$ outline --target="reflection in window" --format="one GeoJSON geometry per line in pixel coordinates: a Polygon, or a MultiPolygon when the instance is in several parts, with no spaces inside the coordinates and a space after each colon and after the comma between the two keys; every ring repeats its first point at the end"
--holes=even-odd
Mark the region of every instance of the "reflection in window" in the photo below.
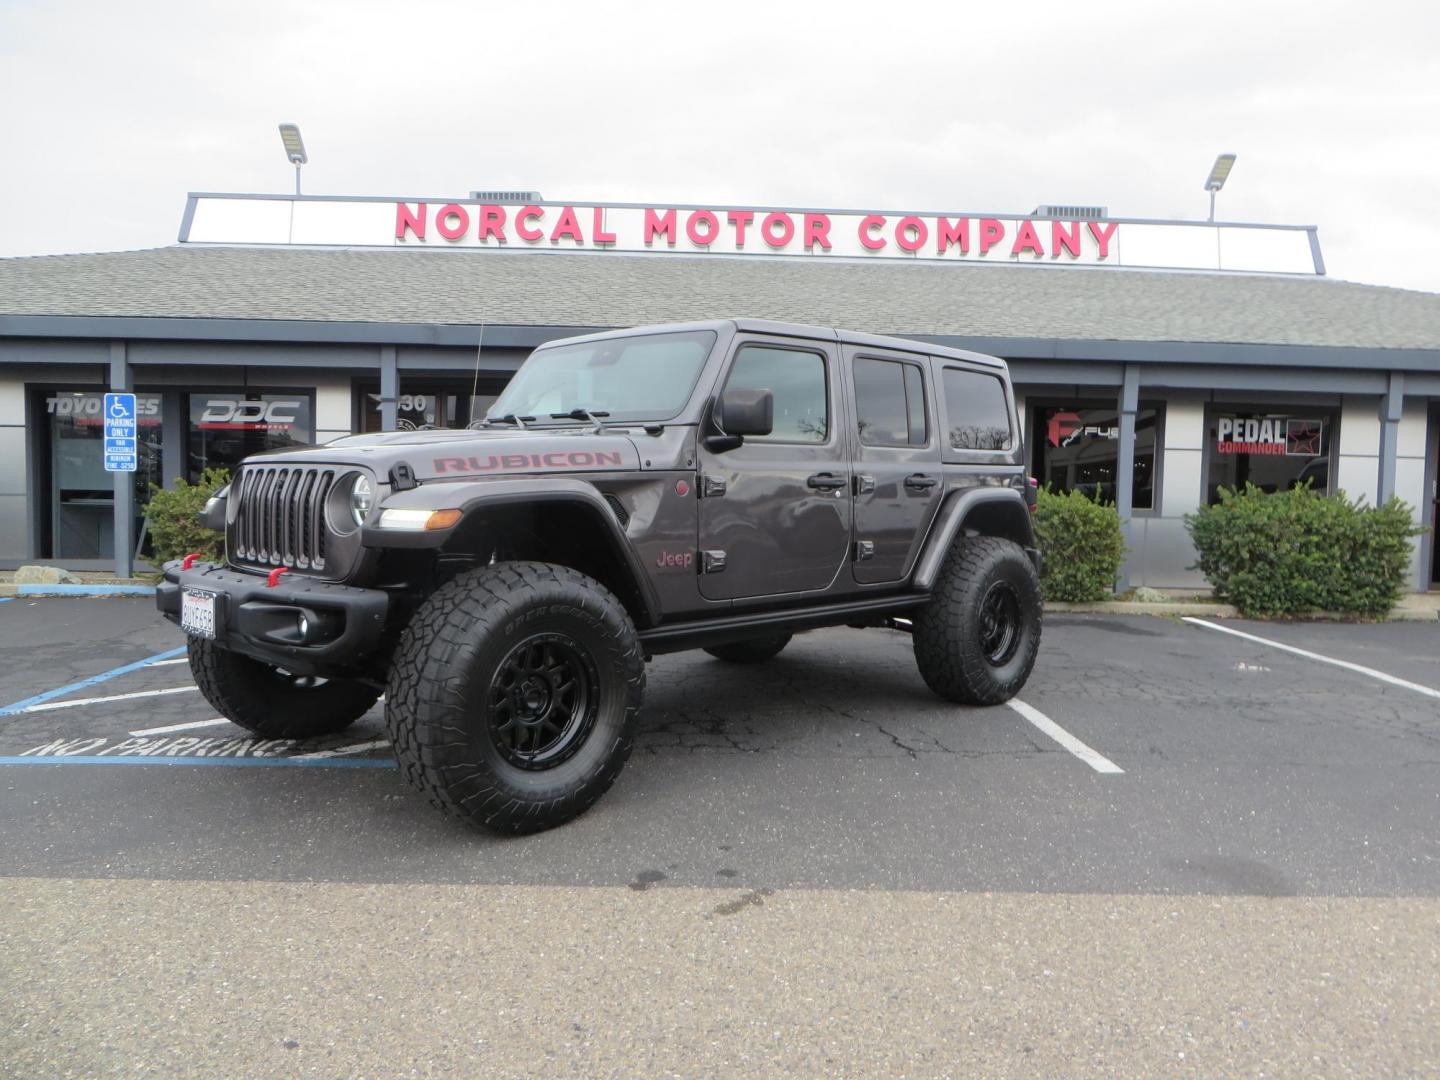
{"type": "Polygon", "coordinates": [[[1003,383],[998,377],[947,366],[942,373],[950,444],[952,448],[978,450],[1007,450],[1012,446],[1008,404],[1003,383]]]}
{"type": "Polygon", "coordinates": [[[769,389],[774,395],[774,425],[770,436],[746,438],[761,441],[823,443],[828,436],[828,409],[824,357],[812,352],[762,346],[746,345],[738,352],[726,384],[726,389],[769,389]]]}
{"type": "Polygon", "coordinates": [[[863,357],[857,357],[853,365],[859,431],[862,443],[873,446],[922,446],[928,441],[921,369],[914,364],[863,357]]]}
{"type": "MultiPolygon", "coordinates": [[[[1115,409],[1065,405],[1054,407],[1037,407],[1032,414],[1033,471],[1039,480],[1057,492],[1079,491],[1094,499],[1116,502],[1119,449],[1119,418],[1115,409]]],[[[1154,510],[1154,492],[1158,409],[1148,407],[1137,410],[1132,485],[1132,510],[1154,510]]]]}

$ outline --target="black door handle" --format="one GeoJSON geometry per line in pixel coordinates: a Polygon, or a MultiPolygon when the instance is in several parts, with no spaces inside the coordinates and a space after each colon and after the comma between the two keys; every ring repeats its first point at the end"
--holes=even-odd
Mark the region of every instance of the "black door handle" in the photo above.
{"type": "Polygon", "coordinates": [[[846,480],[827,472],[822,472],[810,476],[807,480],[807,486],[815,490],[828,491],[838,490],[846,485],[846,480]]]}
{"type": "Polygon", "coordinates": [[[937,479],[918,473],[910,476],[905,479],[904,483],[907,489],[918,491],[930,489],[938,484],[937,479]]]}

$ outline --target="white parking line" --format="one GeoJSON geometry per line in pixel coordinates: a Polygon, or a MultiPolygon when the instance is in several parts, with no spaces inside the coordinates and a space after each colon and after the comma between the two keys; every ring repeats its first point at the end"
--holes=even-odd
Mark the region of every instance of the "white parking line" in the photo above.
{"type": "Polygon", "coordinates": [[[1072,735],[1038,710],[1016,698],[1006,703],[1033,726],[1099,773],[1118,775],[1123,774],[1123,769],[1072,735]]]}
{"type": "Polygon", "coordinates": [[[163,660],[153,661],[145,666],[148,667],[162,666],[184,664],[189,662],[188,656],[181,656],[181,657],[163,660]]]}
{"type": "Polygon", "coordinates": [[[1185,622],[1238,637],[1256,643],[1365,675],[1389,684],[1435,698],[1440,698],[1440,690],[1405,680],[1353,662],[1327,656],[1304,649],[1194,617],[1183,617],[1185,622]]]}
{"type": "Polygon", "coordinates": [[[28,713],[110,702],[197,691],[198,687],[192,686],[142,691],[119,695],[59,701],[49,701],[15,710],[14,713],[28,713]]]}
{"type": "Polygon", "coordinates": [[[297,759],[321,759],[348,756],[382,748],[387,748],[391,745],[388,739],[382,739],[341,747],[326,751],[308,753],[293,756],[297,759]]]}
{"type": "Polygon", "coordinates": [[[212,719],[130,731],[130,736],[145,736],[163,734],[179,731],[230,724],[229,720],[223,717],[212,719]]]}

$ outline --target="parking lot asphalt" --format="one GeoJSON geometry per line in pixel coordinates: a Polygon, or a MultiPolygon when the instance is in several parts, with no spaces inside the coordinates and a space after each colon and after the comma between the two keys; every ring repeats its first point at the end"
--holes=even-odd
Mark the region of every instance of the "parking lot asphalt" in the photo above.
{"type": "Polygon", "coordinates": [[[1440,626],[1224,623],[1262,642],[1196,623],[1150,617],[1052,616],[1020,708],[961,709],[930,695],[902,633],[835,629],[800,636],[769,665],[735,668],[698,653],[655,658],[636,752],[613,790],[581,820],[533,838],[498,839],[443,819],[402,785],[390,762],[379,708],[342,735],[307,744],[261,743],[218,718],[192,688],[177,632],[143,600],[22,600],[0,604],[0,809],[6,852],[0,867],[0,992],[23,1022],[0,1034],[0,1060],[22,1075],[125,1073],[115,1062],[149,1061],[160,1073],[242,1068],[255,1075],[526,1073],[545,1066],[592,1075],[638,1067],[694,1073],[769,1066],[798,1073],[1124,1071],[1185,1061],[1250,1071],[1426,1071],[1440,1062],[1440,626]],[[209,1058],[174,1057],[175,1040],[226,1025],[227,998],[277,968],[277,987],[296,1001],[285,1022],[247,1022],[209,1058]],[[406,1000],[403,1068],[350,1067],[387,1060],[373,1028],[326,1022],[323,1001],[406,1000]],[[158,996],[170,1025],[129,1020],[98,1036],[95,1014],[158,996]],[[491,1009],[468,1037],[451,1009],[491,1009]],[[444,1009],[430,1016],[412,996],[429,985],[444,1009]],[[560,1025],[558,1042],[520,1032],[541,1021],[560,1025]],[[416,1030],[450,1042],[428,1053],[416,1030]]]}

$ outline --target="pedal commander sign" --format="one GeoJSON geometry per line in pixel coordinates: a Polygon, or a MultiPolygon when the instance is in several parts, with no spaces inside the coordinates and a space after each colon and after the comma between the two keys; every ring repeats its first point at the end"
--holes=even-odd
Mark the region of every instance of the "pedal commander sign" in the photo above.
{"type": "Polygon", "coordinates": [[[1323,421],[1318,419],[1221,417],[1216,420],[1217,453],[1224,455],[1248,455],[1306,457],[1317,457],[1322,453],[1323,421]]]}
{"type": "Polygon", "coordinates": [[[191,195],[181,231],[181,243],[619,252],[700,255],[750,255],[1059,264],[1080,264],[1309,273],[1322,273],[1313,231],[1305,227],[1264,226],[909,211],[863,211],[712,205],[498,202],[456,199],[393,199],[227,195],[191,195]]]}

